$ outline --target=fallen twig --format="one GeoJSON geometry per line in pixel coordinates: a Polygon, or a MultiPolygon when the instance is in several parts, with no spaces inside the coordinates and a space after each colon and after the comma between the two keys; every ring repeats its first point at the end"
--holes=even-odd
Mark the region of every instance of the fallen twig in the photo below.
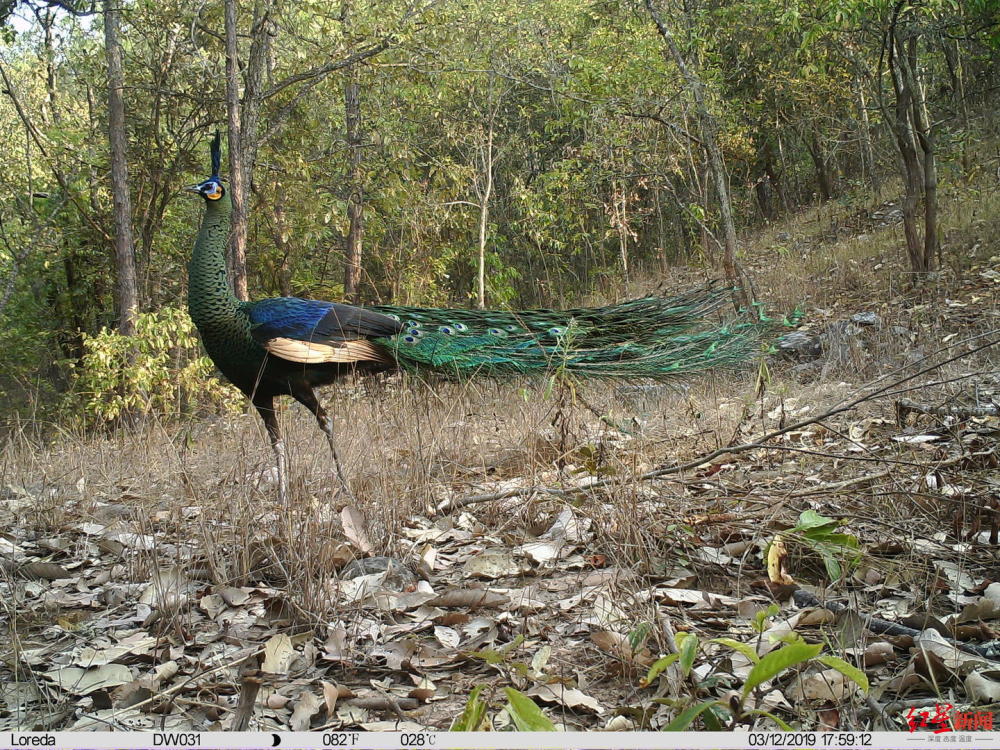
{"type": "Polygon", "coordinates": [[[950,416],[961,418],[992,416],[1000,416],[1000,407],[996,404],[984,404],[977,406],[964,406],[960,405],[944,406],[935,406],[920,404],[908,399],[901,399],[896,403],[897,414],[901,424],[907,413],[914,412],[933,415],[950,416]]]}
{"type": "MultiPolygon", "coordinates": [[[[922,631],[878,618],[872,615],[862,615],[864,626],[871,632],[888,635],[918,637],[922,631]]],[[[852,608],[838,602],[828,601],[822,602],[813,594],[800,588],[794,591],[793,598],[796,605],[800,607],[821,607],[837,614],[850,610],[852,608]]],[[[959,650],[994,661],[998,655],[995,647],[993,648],[965,643],[956,640],[943,633],[939,633],[943,639],[959,650]]]]}

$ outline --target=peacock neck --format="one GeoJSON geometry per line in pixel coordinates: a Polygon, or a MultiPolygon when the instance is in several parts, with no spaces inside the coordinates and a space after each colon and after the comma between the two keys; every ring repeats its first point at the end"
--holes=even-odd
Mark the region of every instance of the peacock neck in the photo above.
{"type": "Polygon", "coordinates": [[[189,311],[194,322],[203,331],[208,326],[217,325],[234,316],[239,306],[239,302],[233,293],[228,280],[225,252],[230,232],[232,205],[228,194],[216,201],[206,201],[206,210],[189,265],[189,311]]]}

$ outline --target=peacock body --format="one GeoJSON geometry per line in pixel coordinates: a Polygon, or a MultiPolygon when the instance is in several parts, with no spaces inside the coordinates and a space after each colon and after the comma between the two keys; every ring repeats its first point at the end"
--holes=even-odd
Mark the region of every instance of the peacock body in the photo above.
{"type": "Polygon", "coordinates": [[[274,407],[275,396],[290,395],[311,410],[326,434],[336,461],[332,423],[315,396],[314,388],[331,382],[348,372],[372,373],[400,369],[460,378],[479,376],[510,377],[559,370],[577,377],[605,377],[661,380],[744,361],[759,349],[759,337],[766,324],[752,323],[707,326],[704,317],[727,301],[728,289],[709,286],[669,298],[649,297],[601,307],[562,310],[538,309],[513,312],[389,306],[364,307],[288,297],[242,302],[233,295],[227,277],[225,253],[230,227],[232,205],[219,177],[220,154],[217,135],[212,147],[213,177],[187,189],[204,196],[206,208],[189,266],[189,310],[207,352],[223,375],[249,397],[263,419],[277,455],[281,493],[285,497],[285,458],[274,407]]]}

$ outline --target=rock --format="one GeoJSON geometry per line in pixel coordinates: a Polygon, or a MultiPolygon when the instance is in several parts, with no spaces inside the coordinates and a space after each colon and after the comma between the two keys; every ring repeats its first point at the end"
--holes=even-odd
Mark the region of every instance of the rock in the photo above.
{"type": "Polygon", "coordinates": [[[778,350],[787,355],[799,358],[813,358],[821,356],[823,352],[823,346],[820,338],[803,331],[794,331],[781,337],[776,343],[778,350]]]}
{"type": "Polygon", "coordinates": [[[851,317],[851,322],[858,326],[868,326],[881,327],[881,318],[874,312],[867,311],[857,313],[851,317]]]}
{"type": "Polygon", "coordinates": [[[403,586],[416,582],[416,577],[405,563],[390,557],[379,556],[355,560],[347,564],[343,569],[340,576],[344,580],[389,571],[386,577],[386,585],[396,585],[403,586]]]}

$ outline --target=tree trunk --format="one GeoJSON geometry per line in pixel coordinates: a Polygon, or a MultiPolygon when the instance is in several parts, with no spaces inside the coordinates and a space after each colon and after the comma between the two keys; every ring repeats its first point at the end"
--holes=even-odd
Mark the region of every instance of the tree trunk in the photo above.
{"type": "Polygon", "coordinates": [[[758,151],[758,166],[759,176],[755,187],[755,191],[762,218],[767,222],[773,221],[777,217],[778,213],[776,202],[780,189],[774,164],[774,146],[770,135],[765,135],[766,140],[758,151]]]}
{"type": "Polygon", "coordinates": [[[852,86],[855,96],[855,105],[858,111],[858,134],[861,146],[861,154],[863,177],[871,186],[873,191],[877,192],[879,188],[879,176],[877,172],[875,153],[871,133],[871,126],[866,96],[860,70],[861,66],[853,50],[848,47],[848,55],[853,65],[852,86]]]}
{"type": "Polygon", "coordinates": [[[291,248],[287,238],[288,229],[285,220],[285,210],[284,206],[285,194],[280,185],[276,183],[274,193],[277,197],[274,209],[274,224],[273,239],[276,247],[281,257],[277,271],[277,278],[280,294],[285,297],[292,296],[291,275],[291,264],[290,260],[291,248]]]}
{"type": "Polygon", "coordinates": [[[702,82],[694,70],[689,67],[680,50],[672,31],[668,28],[653,0],[644,0],[654,22],[683,78],[694,101],[704,147],[707,153],[716,193],[719,200],[724,241],[723,268],[727,280],[739,286],[736,296],[738,304],[749,305],[747,290],[740,285],[736,262],[737,240],[727,173],[721,148],[718,142],[718,124],[708,108],[702,82]]]}
{"type": "Polygon", "coordinates": [[[485,259],[490,202],[493,189],[493,172],[494,152],[493,148],[494,136],[494,127],[493,118],[491,113],[486,141],[482,148],[482,163],[485,183],[480,193],[479,209],[478,266],[477,304],[480,309],[484,309],[486,305],[485,274],[485,259]]]}
{"type": "Polygon", "coordinates": [[[827,201],[833,196],[833,189],[832,180],[830,176],[825,150],[814,130],[807,140],[807,148],[814,163],[820,196],[823,201],[827,201]]]}
{"type": "Polygon", "coordinates": [[[226,95],[230,173],[227,187],[232,203],[232,215],[227,260],[231,285],[237,299],[248,300],[246,265],[246,250],[247,228],[245,169],[243,157],[238,37],[237,33],[236,0],[225,0],[224,7],[226,55],[226,95]]]}
{"type": "Polygon", "coordinates": [[[127,164],[127,143],[123,94],[124,83],[119,35],[119,24],[117,0],[104,0],[104,27],[108,88],[108,128],[111,162],[111,186],[113,198],[115,231],[115,255],[117,276],[116,301],[120,332],[125,335],[134,335],[138,309],[137,286],[131,213],[131,203],[127,164]]]}
{"type": "Polygon", "coordinates": [[[225,0],[226,94],[230,175],[227,188],[233,205],[227,262],[234,292],[239,299],[248,300],[246,253],[248,226],[248,209],[252,183],[252,176],[259,146],[259,123],[264,94],[264,74],[268,63],[272,26],[270,16],[273,0],[259,0],[254,5],[249,56],[244,72],[245,86],[242,97],[240,93],[240,72],[236,0],[225,0]]]}
{"type": "Polygon", "coordinates": [[[911,268],[915,273],[924,273],[929,270],[925,263],[923,244],[917,224],[917,209],[919,204],[921,188],[921,170],[917,153],[912,119],[914,93],[910,86],[911,82],[903,69],[906,64],[906,50],[903,42],[899,37],[899,30],[894,26],[891,32],[888,61],[895,98],[893,133],[901,159],[904,193],[902,205],[906,246],[911,268]]]}
{"type": "Polygon", "coordinates": [[[939,247],[937,223],[938,208],[937,193],[937,178],[935,145],[925,92],[918,60],[918,38],[914,36],[908,40],[906,74],[909,80],[909,85],[914,95],[911,101],[912,115],[917,141],[922,150],[924,213],[924,235],[922,268],[927,271],[933,270],[939,247]]]}
{"type": "Polygon", "coordinates": [[[362,142],[360,96],[357,67],[352,66],[347,73],[344,86],[346,136],[350,155],[349,188],[347,211],[349,226],[347,238],[344,283],[344,296],[350,302],[357,305],[360,301],[364,224],[363,205],[362,142]]]}
{"type": "Polygon", "coordinates": [[[970,133],[968,100],[966,94],[964,64],[962,58],[959,38],[951,39],[946,36],[941,36],[940,43],[952,83],[952,98],[960,114],[961,130],[963,135],[960,141],[961,159],[963,174],[967,178],[971,170],[969,142],[970,133]]]}

